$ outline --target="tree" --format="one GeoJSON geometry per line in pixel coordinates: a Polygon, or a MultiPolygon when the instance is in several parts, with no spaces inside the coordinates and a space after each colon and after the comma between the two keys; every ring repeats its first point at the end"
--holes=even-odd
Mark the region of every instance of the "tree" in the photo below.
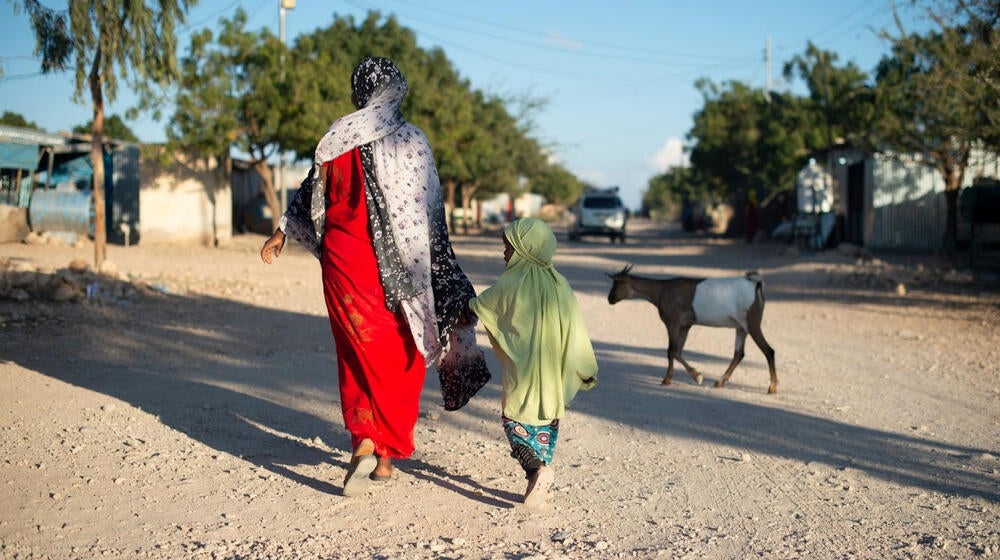
{"type": "Polygon", "coordinates": [[[660,213],[668,215],[676,215],[682,204],[686,201],[695,201],[707,198],[707,190],[703,182],[699,181],[697,170],[691,167],[672,167],[665,172],[651,178],[648,183],[648,187],[643,195],[642,210],[644,214],[654,215],[660,213]]]}
{"type": "Polygon", "coordinates": [[[573,203],[585,189],[583,183],[563,166],[557,163],[546,162],[544,166],[529,177],[529,184],[532,192],[544,196],[551,202],[567,206],[573,203]]]}
{"type": "Polygon", "coordinates": [[[104,103],[115,101],[119,77],[141,93],[167,86],[177,75],[175,52],[175,32],[177,25],[184,22],[184,13],[198,0],[158,0],[149,5],[144,1],[114,0],[74,0],[69,3],[69,11],[58,11],[42,6],[38,0],[22,0],[23,7],[30,17],[36,40],[36,54],[41,55],[43,73],[75,68],[74,101],[82,102],[84,89],[89,92],[93,110],[91,159],[93,167],[93,195],[95,230],[95,266],[100,267],[106,257],[106,239],[103,148],[104,140],[104,103]]]}
{"type": "Polygon", "coordinates": [[[847,143],[866,148],[872,147],[875,112],[874,91],[868,82],[869,76],[852,63],[839,68],[836,64],[839,57],[834,53],[819,49],[810,41],[804,54],[796,56],[784,65],[783,75],[789,80],[797,77],[803,80],[809,89],[809,97],[806,107],[824,127],[826,148],[832,146],[842,139],[847,143]]]}
{"type": "Polygon", "coordinates": [[[998,151],[997,110],[999,97],[997,87],[997,60],[1000,56],[996,31],[997,15],[990,21],[979,19],[975,12],[966,12],[970,20],[955,26],[942,25],[940,30],[922,34],[905,34],[900,23],[898,27],[901,34],[895,37],[891,55],[880,60],[877,72],[877,101],[885,111],[885,117],[880,120],[879,137],[885,145],[901,153],[920,154],[922,160],[940,173],[945,183],[946,219],[944,246],[948,252],[954,251],[957,234],[958,197],[972,150],[979,144],[998,151]]]}
{"type": "Polygon", "coordinates": [[[249,156],[252,167],[262,179],[260,190],[272,211],[272,225],[276,228],[282,212],[276,194],[269,160],[290,143],[284,126],[303,109],[293,89],[295,70],[284,63],[289,57],[284,43],[266,29],[255,32],[245,30],[248,17],[242,9],[238,9],[231,19],[221,19],[221,30],[216,38],[211,31],[204,30],[193,35],[188,53],[181,61],[181,83],[176,99],[176,110],[168,126],[168,145],[173,149],[179,148],[200,158],[215,158],[219,169],[226,173],[229,166],[231,148],[249,156]]]}
{"type": "MultiPolygon", "coordinates": [[[[946,36],[950,30],[962,44],[954,52],[965,71],[954,77],[956,82],[951,86],[959,92],[961,102],[973,105],[982,115],[975,135],[985,143],[985,147],[995,153],[1000,152],[1000,33],[1000,0],[910,0],[915,5],[924,7],[929,17],[946,36]]],[[[899,38],[905,38],[906,32],[897,18],[897,31],[899,38]]],[[[892,34],[883,30],[883,37],[893,39],[892,34]]]]}
{"type": "Polygon", "coordinates": [[[769,100],[759,91],[739,82],[729,82],[724,89],[708,81],[702,80],[697,84],[705,100],[704,107],[694,115],[694,124],[687,138],[692,142],[690,162],[698,172],[705,194],[710,197],[729,199],[752,188],[773,194],[794,190],[794,176],[799,163],[811,149],[821,145],[823,136],[811,121],[801,99],[788,95],[772,93],[769,100]]]}
{"type": "MultiPolygon", "coordinates": [[[[106,137],[132,142],[139,142],[138,138],[132,131],[121,117],[117,115],[111,115],[105,119],[104,129],[104,133],[106,137]]],[[[78,134],[89,134],[93,129],[93,121],[80,125],[78,125],[71,130],[78,134]]]]}
{"type": "Polygon", "coordinates": [[[17,127],[31,129],[39,131],[43,130],[35,123],[27,120],[20,114],[9,111],[4,111],[2,115],[0,115],[0,124],[17,127]]]}
{"type": "Polygon", "coordinates": [[[470,199],[478,195],[517,191],[521,176],[528,177],[541,168],[545,158],[541,146],[526,134],[527,122],[507,109],[509,99],[473,90],[467,80],[460,77],[441,49],[425,50],[416,45],[416,36],[391,16],[383,19],[379,13],[371,12],[359,25],[351,18],[336,18],[330,27],[299,37],[292,49],[293,71],[299,76],[295,81],[294,100],[301,103],[300,110],[285,127],[287,146],[301,157],[311,158],[318,137],[334,118],[351,111],[349,76],[355,63],[365,55],[374,54],[391,58],[402,70],[411,86],[401,109],[408,120],[425,131],[433,149],[447,207],[455,209],[457,197],[462,207],[468,208],[470,199]]]}

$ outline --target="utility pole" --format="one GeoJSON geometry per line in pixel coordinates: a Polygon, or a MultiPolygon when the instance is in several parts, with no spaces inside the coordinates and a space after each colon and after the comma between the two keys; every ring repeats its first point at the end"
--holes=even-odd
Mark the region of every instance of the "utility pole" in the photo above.
{"type": "MultiPolygon", "coordinates": [[[[286,47],[286,33],[285,18],[287,10],[291,10],[295,8],[295,0],[279,0],[279,37],[282,45],[286,47]]],[[[279,155],[279,168],[277,184],[279,192],[281,208],[283,211],[288,206],[287,195],[287,190],[284,184],[285,176],[285,165],[284,150],[279,155]]],[[[282,56],[282,78],[284,78],[284,54],[282,56]]]]}
{"type": "Polygon", "coordinates": [[[772,86],[771,81],[771,38],[769,35],[766,39],[765,52],[765,87],[764,94],[766,102],[770,102],[770,91],[772,86]]]}

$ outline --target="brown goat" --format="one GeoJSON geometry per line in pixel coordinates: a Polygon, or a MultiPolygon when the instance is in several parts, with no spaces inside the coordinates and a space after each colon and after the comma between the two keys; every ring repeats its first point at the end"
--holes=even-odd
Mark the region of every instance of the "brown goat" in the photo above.
{"type": "Polygon", "coordinates": [[[770,374],[768,393],[775,394],[778,383],[775,366],[775,353],[762,334],[761,327],[765,300],[763,278],[756,272],[747,272],[745,276],[703,279],[678,277],[666,279],[646,278],[630,274],[632,266],[626,266],[621,272],[607,275],[614,281],[608,296],[609,305],[625,299],[644,299],[656,306],[668,333],[668,368],[661,384],[668,385],[672,382],[675,359],[681,363],[692,378],[700,385],[703,377],[683,359],[682,352],[690,328],[694,325],[736,328],[735,353],[724,375],[715,383],[715,387],[723,387],[743,358],[746,337],[748,333],[766,357],[770,374]]]}

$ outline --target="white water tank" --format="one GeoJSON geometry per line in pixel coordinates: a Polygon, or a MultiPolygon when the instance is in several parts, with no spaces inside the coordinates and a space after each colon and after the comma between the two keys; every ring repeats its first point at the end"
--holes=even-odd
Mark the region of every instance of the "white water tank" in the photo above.
{"type": "Polygon", "coordinates": [[[825,168],[812,161],[798,173],[796,178],[797,210],[799,214],[815,214],[832,212],[834,198],[832,177],[825,168]]]}

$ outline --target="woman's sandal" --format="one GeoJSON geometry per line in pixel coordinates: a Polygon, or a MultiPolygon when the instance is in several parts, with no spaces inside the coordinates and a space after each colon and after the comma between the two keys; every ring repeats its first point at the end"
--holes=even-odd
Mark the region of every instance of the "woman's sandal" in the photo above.
{"type": "Polygon", "coordinates": [[[369,439],[364,439],[359,443],[352,456],[344,482],[343,493],[344,497],[351,497],[363,494],[367,491],[371,481],[370,477],[373,473],[377,465],[377,460],[374,454],[374,443],[369,439]]]}

